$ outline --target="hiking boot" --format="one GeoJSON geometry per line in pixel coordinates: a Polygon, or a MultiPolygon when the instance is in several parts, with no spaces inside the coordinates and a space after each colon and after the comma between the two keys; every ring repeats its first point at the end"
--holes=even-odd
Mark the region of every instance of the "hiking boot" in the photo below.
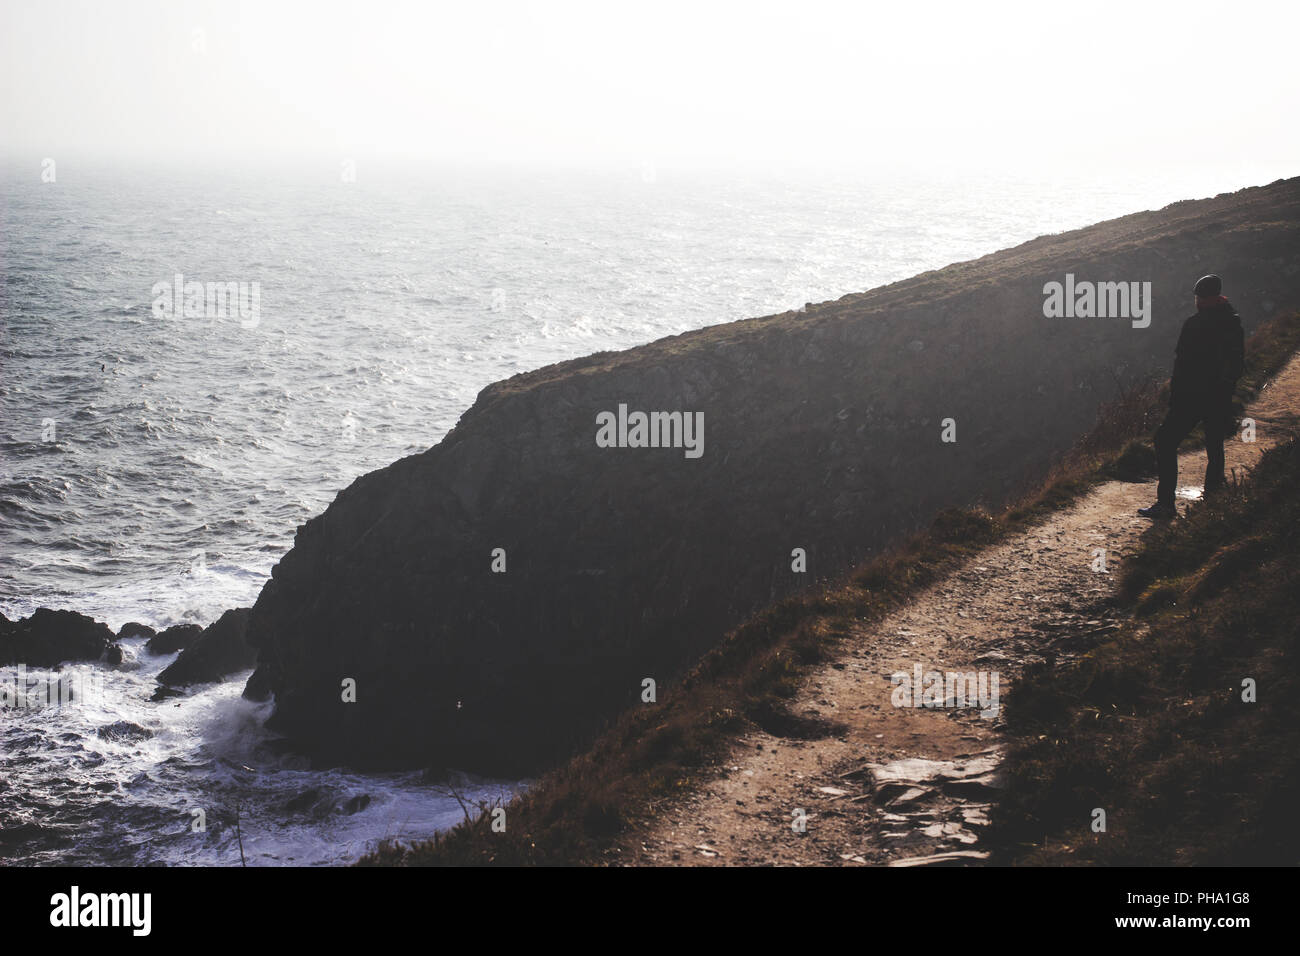
{"type": "Polygon", "coordinates": [[[1160,520],[1163,519],[1171,519],[1177,517],[1177,511],[1175,505],[1162,502],[1158,502],[1148,507],[1138,509],[1138,514],[1143,517],[1160,520]]]}

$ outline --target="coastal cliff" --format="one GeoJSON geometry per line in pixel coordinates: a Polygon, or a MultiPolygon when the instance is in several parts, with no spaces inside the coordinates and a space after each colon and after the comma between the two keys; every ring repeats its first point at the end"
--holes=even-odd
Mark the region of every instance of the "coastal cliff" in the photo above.
{"type": "Polygon", "coordinates": [[[245,639],[259,651],[247,696],[275,695],[272,725],[309,753],[362,766],[439,765],[506,774],[532,773],[580,745],[613,713],[642,699],[648,677],[666,698],[674,676],[754,608],[840,571],[944,508],[1002,501],[1039,476],[1093,421],[1099,406],[1127,384],[1167,374],[1195,278],[1218,272],[1248,331],[1276,310],[1295,306],[1300,282],[1300,178],[1206,200],[1190,201],[1054,236],[797,312],[727,324],[539,369],[487,387],[441,444],[358,479],[321,515],[302,526],[249,615],[245,639]],[[1045,316],[1046,286],[1085,283],[1137,283],[1125,314],[1045,316]],[[664,447],[638,447],[637,412],[679,414],[660,420],[664,447]]]}

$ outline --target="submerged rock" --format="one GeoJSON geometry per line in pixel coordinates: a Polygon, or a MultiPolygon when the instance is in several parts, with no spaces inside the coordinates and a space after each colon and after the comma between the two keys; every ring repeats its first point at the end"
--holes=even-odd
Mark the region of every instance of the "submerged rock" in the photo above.
{"type": "Polygon", "coordinates": [[[128,721],[118,721],[97,729],[96,735],[102,739],[114,741],[136,741],[152,738],[153,732],[139,725],[128,721]]]}
{"type": "Polygon", "coordinates": [[[226,611],[180,654],[176,660],[158,675],[159,684],[175,687],[214,681],[254,666],[256,651],[246,643],[246,626],[250,609],[242,608],[226,611]]]}
{"type": "Polygon", "coordinates": [[[322,788],[310,788],[285,801],[282,807],[283,811],[290,813],[302,813],[317,807],[329,798],[322,788]]]}
{"type": "Polygon", "coordinates": [[[351,815],[363,810],[371,804],[372,798],[367,794],[359,794],[350,798],[342,804],[341,809],[343,813],[351,815]]]}
{"type": "Polygon", "coordinates": [[[108,626],[78,612],[39,608],[30,617],[14,621],[0,618],[0,665],[21,663],[28,666],[54,668],[67,661],[95,661],[104,656],[114,637],[108,626]]]}

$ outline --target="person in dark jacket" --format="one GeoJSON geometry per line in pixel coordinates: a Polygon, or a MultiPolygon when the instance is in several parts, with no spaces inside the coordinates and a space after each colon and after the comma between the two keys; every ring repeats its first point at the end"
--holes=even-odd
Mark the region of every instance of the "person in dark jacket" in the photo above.
{"type": "Polygon", "coordinates": [[[1177,484],[1178,446],[1198,424],[1203,424],[1208,463],[1205,478],[1206,495],[1225,485],[1224,441],[1232,426],[1232,396],[1244,366],[1244,332],[1239,316],[1222,292],[1222,280],[1214,274],[1200,278],[1194,288],[1197,312],[1185,321],[1176,348],[1176,356],[1171,381],[1170,410],[1154,437],[1158,474],[1157,503],[1139,510],[1140,516],[1165,519],[1176,516],[1175,495],[1177,484]]]}

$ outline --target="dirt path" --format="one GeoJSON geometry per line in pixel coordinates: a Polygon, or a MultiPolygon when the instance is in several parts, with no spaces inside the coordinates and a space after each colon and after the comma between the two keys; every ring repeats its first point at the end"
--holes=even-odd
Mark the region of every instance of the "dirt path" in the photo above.
{"type": "MultiPolygon", "coordinates": [[[[978,836],[999,786],[1001,712],[982,717],[978,706],[929,708],[893,706],[893,673],[984,671],[989,692],[995,672],[1002,704],[1024,666],[1036,660],[1064,660],[1084,652],[1120,625],[1108,603],[1120,567],[1150,523],[1134,512],[1154,500],[1154,484],[1110,482],[1038,525],[976,555],[954,574],[887,618],[850,635],[839,659],[812,673],[789,709],[842,724],[837,735],[814,740],[780,738],[758,731],[743,735],[719,776],[691,796],[661,806],[648,830],[630,835],[613,853],[611,862],[627,865],[907,865],[973,862],[983,858],[978,836]],[[1105,550],[1106,570],[1097,570],[1097,548],[1105,550]]],[[[1251,468],[1265,449],[1300,431],[1300,358],[1295,356],[1245,413],[1257,422],[1257,442],[1229,441],[1227,448],[1228,471],[1251,468]]],[[[1202,449],[1180,457],[1180,510],[1198,498],[1206,460],[1202,449]]]]}

